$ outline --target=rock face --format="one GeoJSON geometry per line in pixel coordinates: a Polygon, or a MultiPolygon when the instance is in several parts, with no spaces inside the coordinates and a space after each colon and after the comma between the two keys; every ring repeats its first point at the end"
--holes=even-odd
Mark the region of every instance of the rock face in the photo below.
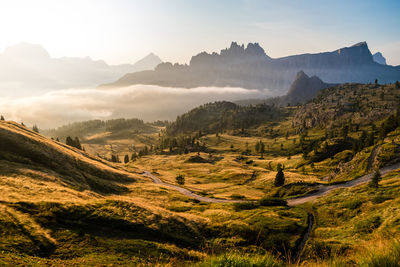
{"type": "Polygon", "coordinates": [[[386,60],[385,56],[384,58],[382,54],[383,53],[378,52],[374,54],[373,55],[373,60],[378,63],[383,65],[387,65],[386,60]]]}
{"type": "Polygon", "coordinates": [[[157,56],[151,54],[134,64],[110,65],[101,60],[93,60],[89,57],[83,58],[74,58],[70,57],[56,58],[52,58],[49,54],[42,46],[28,43],[22,43],[6,48],[0,56],[0,90],[3,96],[10,96],[10,94],[14,94],[18,96],[24,95],[35,94],[41,91],[69,88],[94,87],[106,82],[111,82],[128,72],[133,72],[147,70],[153,70],[156,66],[162,62],[157,56]]]}
{"type": "Polygon", "coordinates": [[[282,106],[288,105],[293,105],[302,104],[315,97],[318,92],[319,91],[328,87],[333,86],[332,84],[328,84],[323,82],[322,80],[315,76],[310,77],[306,75],[302,70],[297,75],[285,97],[283,99],[281,103],[282,106]]]}
{"type": "Polygon", "coordinates": [[[367,83],[377,79],[383,83],[393,82],[400,79],[400,66],[395,67],[379,64],[375,62],[366,42],[362,42],[349,47],[342,48],[334,51],[315,54],[305,54],[273,59],[266,55],[265,51],[256,43],[245,46],[233,42],[229,48],[221,50],[220,53],[208,53],[204,52],[192,57],[189,65],[183,65],[167,63],[160,64],[154,71],[147,71],[127,74],[112,84],[104,85],[104,87],[125,86],[136,84],[149,84],[163,86],[192,88],[202,86],[223,86],[241,87],[251,89],[267,89],[277,90],[282,93],[286,92],[297,73],[302,70],[309,75],[316,76],[329,83],[341,83],[352,82],[367,83]]]}

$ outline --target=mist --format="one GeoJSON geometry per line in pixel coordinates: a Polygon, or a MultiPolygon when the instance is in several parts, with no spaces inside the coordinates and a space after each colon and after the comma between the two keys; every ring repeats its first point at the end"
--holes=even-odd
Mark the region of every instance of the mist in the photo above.
{"type": "Polygon", "coordinates": [[[29,126],[36,124],[43,129],[52,128],[76,121],[96,119],[127,118],[138,118],[146,121],[163,120],[174,120],[179,115],[199,105],[210,102],[223,100],[232,101],[244,99],[274,96],[273,92],[266,90],[250,90],[241,88],[219,87],[202,87],[190,89],[163,87],[147,85],[137,85],[133,86],[110,89],[67,89],[48,92],[39,96],[16,98],[0,98],[0,114],[4,115],[6,119],[24,123],[29,126]]]}

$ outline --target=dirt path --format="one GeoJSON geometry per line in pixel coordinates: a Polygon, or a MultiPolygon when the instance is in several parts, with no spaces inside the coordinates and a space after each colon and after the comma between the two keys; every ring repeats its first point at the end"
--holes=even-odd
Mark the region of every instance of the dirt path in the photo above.
{"type": "MultiPolygon", "coordinates": [[[[327,194],[331,191],[340,188],[348,188],[356,186],[367,182],[372,178],[373,174],[374,173],[370,173],[370,174],[365,175],[350,181],[339,184],[324,186],[326,185],[321,185],[317,186],[318,191],[309,195],[302,197],[292,199],[288,199],[288,202],[287,200],[289,206],[293,206],[301,204],[312,201],[319,197],[327,194]]],[[[393,165],[382,168],[380,170],[381,175],[383,175],[391,171],[395,170],[400,169],[400,163],[398,163],[393,165]]]]}
{"type": "MultiPolygon", "coordinates": [[[[287,202],[289,206],[294,206],[302,204],[308,202],[313,201],[319,197],[327,194],[333,190],[340,188],[348,188],[356,186],[369,181],[373,177],[373,172],[350,181],[339,184],[331,185],[317,185],[317,192],[298,198],[288,199],[287,202]]],[[[219,203],[231,203],[246,202],[246,200],[239,200],[223,199],[206,197],[198,195],[187,189],[178,186],[163,182],[163,181],[154,175],[147,171],[144,171],[141,175],[151,178],[154,183],[169,187],[187,196],[204,202],[219,203]]],[[[379,169],[382,175],[394,170],[400,169],[400,163],[399,163],[379,169]]]]}
{"type": "Polygon", "coordinates": [[[221,199],[215,198],[211,198],[198,195],[187,189],[178,186],[163,182],[163,181],[149,172],[145,171],[141,174],[144,176],[151,178],[155,184],[158,184],[169,187],[187,196],[204,202],[219,203],[231,203],[244,202],[240,200],[221,199]]]}

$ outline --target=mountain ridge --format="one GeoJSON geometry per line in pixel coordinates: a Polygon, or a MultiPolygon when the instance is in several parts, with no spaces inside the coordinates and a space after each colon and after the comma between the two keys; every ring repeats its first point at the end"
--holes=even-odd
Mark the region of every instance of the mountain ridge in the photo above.
{"type": "Polygon", "coordinates": [[[34,94],[40,90],[45,91],[59,89],[94,87],[105,82],[109,82],[114,80],[126,73],[154,69],[158,64],[162,62],[160,58],[152,53],[133,64],[108,65],[104,60],[94,60],[89,57],[63,57],[57,58],[51,57],[47,50],[39,44],[20,43],[15,45],[8,47],[0,55],[0,88],[9,94],[15,93],[34,94]]]}
{"type": "Polygon", "coordinates": [[[303,54],[271,59],[257,43],[250,43],[246,46],[232,42],[229,48],[223,49],[218,53],[210,53],[202,52],[192,57],[189,65],[173,64],[169,62],[159,64],[154,71],[146,71],[126,74],[113,83],[100,86],[101,88],[127,86],[137,84],[147,84],[171,87],[178,87],[191,88],[203,86],[232,87],[242,87],[248,89],[269,89],[284,92],[289,88],[293,78],[298,71],[302,70],[312,76],[317,76],[328,83],[339,83],[354,82],[367,83],[377,79],[383,83],[390,83],[400,79],[400,66],[381,65],[375,62],[366,42],[361,42],[349,47],[344,47],[333,51],[313,54],[303,54]]]}

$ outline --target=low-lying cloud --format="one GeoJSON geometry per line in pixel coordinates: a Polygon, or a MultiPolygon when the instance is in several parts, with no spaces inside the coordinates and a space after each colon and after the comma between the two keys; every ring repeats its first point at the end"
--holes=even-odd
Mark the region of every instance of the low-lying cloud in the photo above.
{"type": "Polygon", "coordinates": [[[36,124],[41,128],[49,128],[59,126],[70,122],[94,119],[129,118],[135,117],[146,121],[163,120],[174,120],[176,116],[204,103],[223,100],[232,101],[251,98],[266,97],[272,94],[268,91],[250,90],[239,88],[202,87],[190,89],[164,87],[145,85],[136,85],[134,86],[111,89],[73,89],[53,91],[38,96],[17,98],[0,98],[0,114],[5,115],[6,119],[24,123],[28,125],[36,124]]]}

